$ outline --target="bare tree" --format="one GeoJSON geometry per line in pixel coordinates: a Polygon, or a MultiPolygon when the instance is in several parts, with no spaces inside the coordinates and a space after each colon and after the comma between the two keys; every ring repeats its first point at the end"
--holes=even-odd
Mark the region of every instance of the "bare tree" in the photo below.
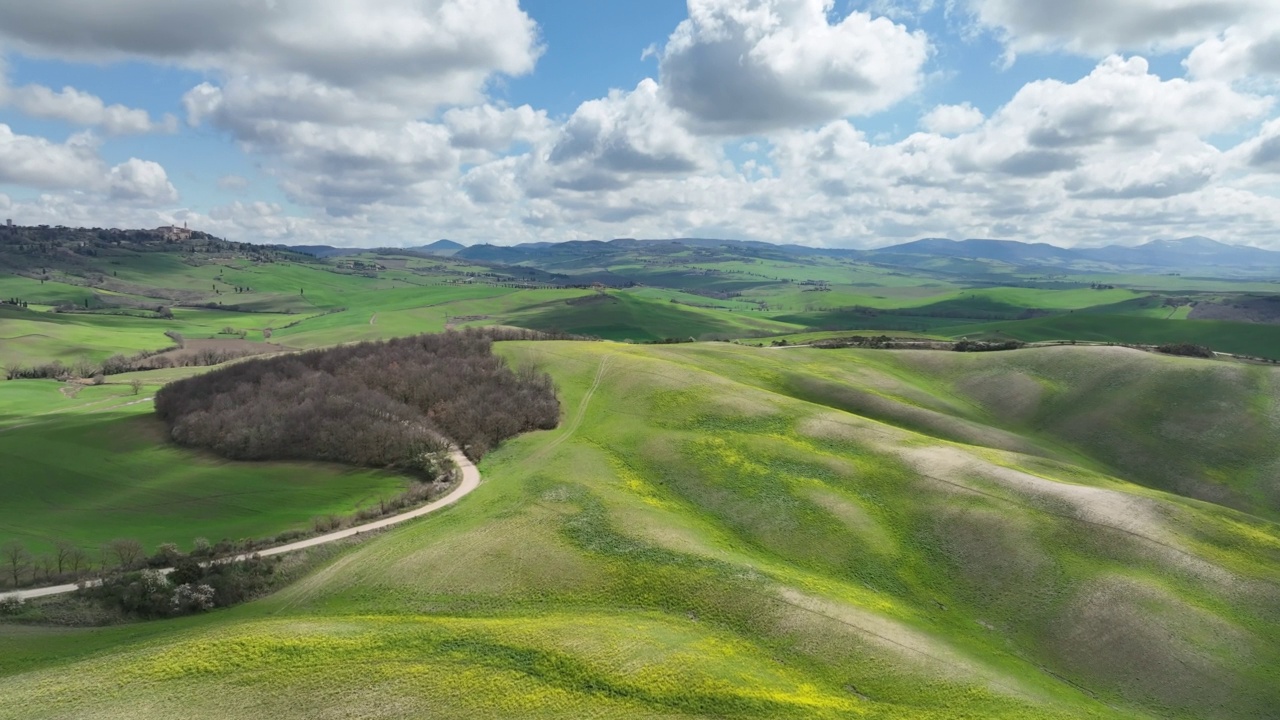
{"type": "Polygon", "coordinates": [[[77,549],[75,545],[66,539],[57,541],[54,555],[58,574],[62,574],[66,569],[71,558],[77,549]]]}
{"type": "Polygon", "coordinates": [[[140,391],[143,385],[142,381],[136,378],[129,380],[129,384],[132,390],[132,394],[136,396],[136,395],[140,394],[140,391]]]}
{"type": "Polygon", "coordinates": [[[67,560],[67,570],[74,576],[78,578],[83,570],[87,570],[90,565],[90,561],[88,553],[79,547],[73,547],[70,555],[67,560]]]}
{"type": "Polygon", "coordinates": [[[20,585],[22,575],[29,569],[31,557],[26,547],[15,539],[4,544],[3,548],[0,548],[0,554],[14,586],[20,585]]]}
{"type": "Polygon", "coordinates": [[[122,570],[129,570],[142,558],[144,551],[142,543],[135,539],[126,539],[122,538],[111,541],[109,548],[111,555],[116,558],[122,570]]]}
{"type": "Polygon", "coordinates": [[[38,566],[43,572],[45,581],[49,581],[53,576],[56,565],[56,558],[52,555],[46,553],[40,556],[37,561],[38,566]]]}

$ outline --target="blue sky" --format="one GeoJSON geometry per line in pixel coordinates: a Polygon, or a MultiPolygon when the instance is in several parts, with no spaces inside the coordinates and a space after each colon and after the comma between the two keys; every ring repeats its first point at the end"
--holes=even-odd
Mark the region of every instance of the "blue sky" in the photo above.
{"type": "Polygon", "coordinates": [[[1280,25],[1266,0],[1128,0],[1103,18],[1082,3],[1042,0],[611,0],[248,0],[228,8],[192,0],[120,0],[107,6],[75,0],[0,2],[0,212],[23,223],[141,226],[182,221],[240,241],[410,246],[440,238],[499,243],[587,238],[712,235],[836,246],[878,246],[926,236],[995,237],[1090,245],[1199,234],[1280,249],[1280,25]]]}

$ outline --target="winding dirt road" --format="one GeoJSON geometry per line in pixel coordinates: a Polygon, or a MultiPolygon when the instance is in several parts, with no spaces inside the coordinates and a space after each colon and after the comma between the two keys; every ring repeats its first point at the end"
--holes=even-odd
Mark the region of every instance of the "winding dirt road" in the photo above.
{"type": "MultiPolygon", "coordinates": [[[[254,553],[238,555],[231,559],[238,561],[247,559],[250,555],[273,556],[333,542],[388,527],[429,514],[454,504],[476,489],[480,483],[481,477],[477,468],[461,451],[455,448],[451,452],[451,457],[461,471],[462,479],[458,486],[447,495],[428,504],[406,512],[379,520],[288,544],[267,549],[254,553]]],[[[79,588],[77,584],[62,585],[14,591],[0,595],[0,599],[14,597],[25,600],[73,592],[79,588]]],[[[167,574],[173,568],[165,568],[160,571],[167,574]]],[[[90,579],[89,583],[98,582],[90,579]]]]}

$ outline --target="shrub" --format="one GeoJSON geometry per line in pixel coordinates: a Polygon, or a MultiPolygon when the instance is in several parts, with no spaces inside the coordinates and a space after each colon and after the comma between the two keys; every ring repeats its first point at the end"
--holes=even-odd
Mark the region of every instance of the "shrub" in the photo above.
{"type": "Polygon", "coordinates": [[[1000,342],[990,342],[963,340],[955,343],[953,350],[959,352],[982,352],[1015,350],[1024,347],[1025,343],[1016,340],[1012,340],[1000,342]]]}
{"type": "Polygon", "coordinates": [[[1209,358],[1213,358],[1217,356],[1212,349],[1204,346],[1187,343],[1174,343],[1157,346],[1156,351],[1165,354],[1190,357],[1209,358]]]}
{"type": "Polygon", "coordinates": [[[21,613],[25,604],[23,599],[15,595],[6,595],[0,599],[0,616],[9,615],[16,615],[21,613]]]}
{"type": "Polygon", "coordinates": [[[215,590],[211,585],[185,583],[176,587],[171,598],[171,611],[175,614],[187,614],[212,610],[215,606],[215,590]]]}

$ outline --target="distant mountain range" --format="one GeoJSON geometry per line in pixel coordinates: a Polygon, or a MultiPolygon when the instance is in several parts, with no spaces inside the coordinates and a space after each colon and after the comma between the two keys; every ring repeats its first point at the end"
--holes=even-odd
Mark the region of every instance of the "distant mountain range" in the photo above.
{"type": "MultiPolygon", "coordinates": [[[[819,256],[861,260],[878,264],[935,269],[944,272],[967,261],[1002,264],[1028,270],[1053,269],[1099,272],[1113,272],[1129,270],[1192,271],[1199,269],[1224,268],[1257,271],[1280,268],[1280,252],[1222,243],[1203,236],[1156,241],[1133,247],[1115,245],[1095,248],[1064,248],[1047,244],[1005,240],[928,238],[872,250],[809,247],[791,244],[779,245],[765,242],[703,238],[689,238],[641,240],[629,239],[526,243],[509,246],[485,244],[466,246],[450,240],[439,240],[427,245],[389,250],[447,256],[502,265],[528,264],[538,266],[554,264],[570,267],[606,266],[619,255],[638,252],[647,255],[674,255],[690,251],[780,260],[819,256]]],[[[291,250],[321,257],[355,254],[367,249],[320,246],[290,246],[291,250]]]]}
{"type": "MultiPolygon", "coordinates": [[[[358,254],[383,248],[338,247],[323,245],[282,245],[281,248],[304,254],[322,258],[334,257],[358,254]]],[[[427,245],[387,249],[393,252],[416,252],[426,254],[446,256],[453,255],[467,246],[447,239],[441,239],[427,245]]]]}
{"type": "Polygon", "coordinates": [[[973,239],[958,241],[946,239],[925,239],[867,252],[867,256],[881,258],[900,256],[920,256],[991,260],[1013,264],[1046,265],[1088,263],[1165,268],[1280,266],[1280,252],[1226,244],[1201,236],[1169,240],[1156,240],[1135,247],[1111,246],[1096,248],[1063,248],[1047,244],[1001,240],[973,239]]]}

